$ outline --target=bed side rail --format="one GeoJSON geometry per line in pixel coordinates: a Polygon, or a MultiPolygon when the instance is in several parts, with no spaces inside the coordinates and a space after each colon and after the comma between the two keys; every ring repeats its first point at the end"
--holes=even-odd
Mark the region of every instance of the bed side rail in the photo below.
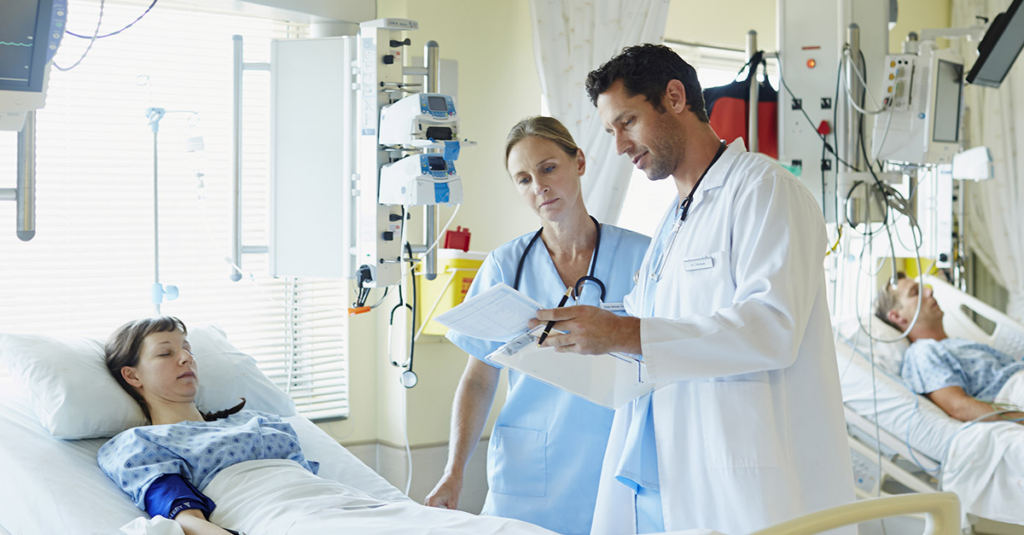
{"type": "Polygon", "coordinates": [[[824,510],[797,518],[754,533],[753,535],[811,535],[846,526],[877,519],[921,513],[926,516],[924,535],[960,535],[960,503],[956,494],[947,492],[938,493],[914,494],[864,500],[824,510]]]}
{"type": "MultiPolygon", "coordinates": [[[[906,459],[910,459],[910,450],[905,441],[897,437],[883,428],[879,428],[878,433],[883,446],[890,449],[906,459]]],[[[874,423],[861,416],[848,407],[844,406],[845,417],[848,425],[856,428],[863,432],[870,437],[874,437],[876,431],[874,423]]],[[[938,469],[939,464],[927,456],[920,452],[915,451],[915,456],[918,460],[918,464],[925,470],[934,471],[938,469]]]]}
{"type": "Polygon", "coordinates": [[[997,309],[961,291],[939,278],[929,275],[924,282],[932,287],[934,295],[944,312],[944,327],[950,336],[969,339],[984,343],[1013,356],[1024,356],[1024,326],[997,309]],[[970,316],[972,312],[993,322],[996,326],[993,332],[989,334],[976,324],[970,316]]]}

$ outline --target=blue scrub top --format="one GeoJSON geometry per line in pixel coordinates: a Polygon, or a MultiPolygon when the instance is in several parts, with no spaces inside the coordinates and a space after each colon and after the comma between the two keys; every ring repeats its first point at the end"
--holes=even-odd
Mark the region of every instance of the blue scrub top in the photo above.
{"type": "MultiPolygon", "coordinates": [[[[601,468],[613,418],[614,411],[510,370],[508,394],[491,436],[488,454],[488,493],[482,513],[526,521],[563,534],[589,534],[593,517],[601,468]]],[[[648,237],[610,225],[602,225],[601,243],[594,274],[606,287],[605,303],[620,303],[633,286],[633,277],[639,268],[650,241],[648,237]]],[[[538,240],[530,250],[524,262],[519,290],[547,308],[555,308],[566,289],[542,240],[538,240]]],[[[499,283],[513,286],[520,257],[533,236],[532,232],[503,245],[490,253],[483,263],[466,295],[469,298],[499,283]]],[[[450,331],[447,336],[453,343],[480,360],[503,344],[464,336],[450,331]]],[[[579,304],[598,305],[601,291],[595,283],[584,284],[579,304]]]]}

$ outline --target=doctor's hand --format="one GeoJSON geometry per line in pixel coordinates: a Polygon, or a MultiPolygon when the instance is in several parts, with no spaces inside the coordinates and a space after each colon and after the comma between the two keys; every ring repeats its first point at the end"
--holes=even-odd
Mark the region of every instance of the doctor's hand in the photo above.
{"type": "Polygon", "coordinates": [[[559,352],[570,352],[582,354],[602,354],[610,352],[621,352],[641,355],[640,326],[639,318],[618,315],[612,312],[596,307],[583,305],[552,309],[538,310],[536,319],[530,321],[530,329],[540,325],[545,325],[552,320],[556,321],[551,332],[542,345],[546,347],[553,347],[559,352]]]}
{"type": "Polygon", "coordinates": [[[463,481],[462,477],[446,473],[431,492],[426,498],[424,504],[431,507],[445,508],[455,510],[457,507],[462,488],[463,481]]]}

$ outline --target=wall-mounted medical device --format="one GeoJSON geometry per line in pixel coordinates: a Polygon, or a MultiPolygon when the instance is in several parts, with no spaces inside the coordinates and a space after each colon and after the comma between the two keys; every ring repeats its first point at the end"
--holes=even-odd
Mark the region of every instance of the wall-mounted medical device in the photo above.
{"type": "Polygon", "coordinates": [[[58,47],[64,34],[67,12],[67,0],[20,0],[16,2],[5,2],[0,20],[0,130],[19,131],[23,128],[27,112],[44,108],[50,62],[58,47]]]}
{"type": "Polygon", "coordinates": [[[421,93],[408,96],[382,109],[380,117],[380,132],[379,141],[381,145],[394,146],[418,146],[430,141],[449,141],[458,139],[458,131],[459,119],[451,96],[435,93],[421,93]]]}
{"type": "MultiPolygon", "coordinates": [[[[837,187],[837,171],[848,168],[830,151],[823,152],[822,132],[828,132],[827,141],[843,161],[853,164],[854,154],[843,150],[844,139],[852,140],[848,146],[860,148],[854,142],[859,135],[851,136],[849,126],[859,123],[859,116],[848,117],[845,87],[859,85],[859,77],[849,71],[845,49],[849,42],[848,27],[858,25],[859,41],[854,57],[865,57],[860,71],[871,84],[879,79],[882,59],[888,51],[889,25],[894,18],[895,1],[881,0],[863,1],[777,0],[777,51],[779,73],[786,87],[778,87],[778,161],[790,167],[820,204],[826,221],[832,223],[842,219],[842,209],[835,200],[848,194],[837,187]],[[841,80],[837,80],[837,69],[844,69],[841,80]]],[[[868,118],[864,122],[865,146],[870,147],[871,122],[868,118]]],[[[767,51],[772,42],[759,45],[767,51]]],[[[870,97],[865,105],[874,107],[870,97]]]]}
{"type": "Polygon", "coordinates": [[[462,191],[462,180],[457,174],[454,161],[446,160],[442,154],[426,153],[408,156],[398,161],[384,166],[381,170],[379,202],[386,205],[397,205],[414,206],[444,204],[460,204],[463,198],[462,191]]]}
{"type": "MultiPolygon", "coordinates": [[[[459,122],[454,99],[440,87],[438,43],[426,42],[425,67],[403,66],[409,42],[404,33],[418,28],[417,22],[404,19],[382,19],[361,23],[359,35],[326,38],[273,40],[269,68],[271,75],[270,273],[275,276],[357,278],[361,288],[379,288],[399,284],[409,264],[406,242],[414,255],[424,253],[435,240],[430,224],[436,205],[462,203],[462,182],[454,167],[461,148],[473,144],[459,139],[459,122]],[[425,206],[424,243],[419,245],[405,232],[411,206],[425,206]],[[408,81],[413,76],[423,76],[425,84],[408,81]]],[[[429,256],[419,269],[431,274],[429,256]]],[[[246,251],[236,239],[237,257],[246,251]]]]}
{"type": "Polygon", "coordinates": [[[1007,10],[994,18],[978,47],[979,56],[966,77],[968,83],[994,88],[999,87],[1024,46],[1024,10],[1022,6],[1023,0],[1014,0],[1007,10]]]}
{"type": "Polygon", "coordinates": [[[960,136],[963,105],[963,84],[964,60],[950,49],[936,50],[933,42],[924,42],[918,54],[886,55],[881,88],[888,111],[876,116],[872,136],[874,152],[880,160],[918,164],[949,164],[960,149],[960,136]]]}

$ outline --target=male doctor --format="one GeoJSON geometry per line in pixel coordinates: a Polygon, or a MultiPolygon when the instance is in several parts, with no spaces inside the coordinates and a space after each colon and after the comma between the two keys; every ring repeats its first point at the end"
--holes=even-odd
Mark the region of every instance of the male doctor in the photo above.
{"type": "Polygon", "coordinates": [[[852,472],[845,431],[834,346],[826,300],[823,261],[827,240],[822,215],[812,195],[795,177],[763,155],[747,153],[740,139],[727,145],[711,130],[695,70],[665,45],[632,46],[588,75],[586,87],[607,131],[615,137],[618,153],[627,155],[652,180],[672,179],[678,192],[658,228],[637,275],[637,287],[625,298],[630,317],[620,317],[595,307],[580,306],[539,311],[535,325],[555,319],[556,328],[569,334],[549,336],[545,345],[586,355],[618,351],[636,355],[646,366],[650,381],[664,386],[617,411],[602,470],[592,534],[621,534],[708,528],[727,533],[749,533],[806,513],[854,501],[852,472]]]}

